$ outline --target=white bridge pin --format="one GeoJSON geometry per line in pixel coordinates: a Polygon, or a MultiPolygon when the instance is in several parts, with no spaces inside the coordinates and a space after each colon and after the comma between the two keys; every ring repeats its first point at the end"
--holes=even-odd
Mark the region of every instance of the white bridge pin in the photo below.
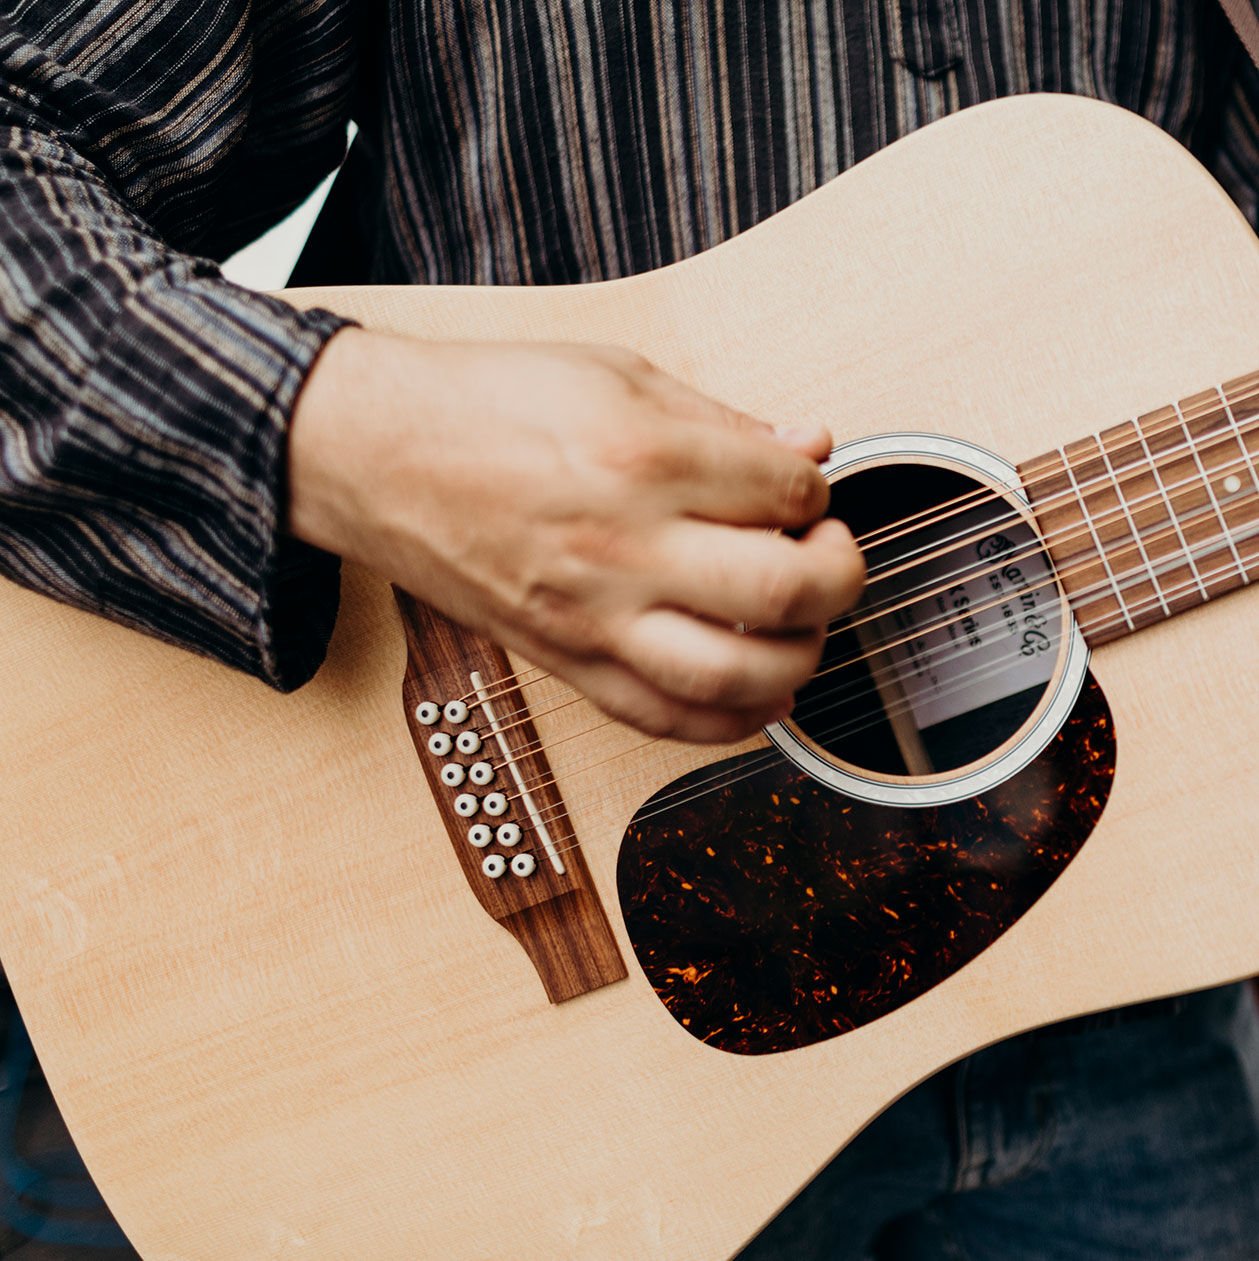
{"type": "Polygon", "coordinates": [[[475,824],[468,829],[468,840],[474,847],[483,848],[489,844],[493,838],[493,834],[489,826],[484,824],[475,824]]]}
{"type": "Polygon", "coordinates": [[[443,712],[447,721],[457,724],[464,722],[468,716],[468,707],[462,700],[452,700],[445,705],[443,712]]]}
{"type": "Polygon", "coordinates": [[[446,732],[436,732],[428,739],[428,750],[436,756],[446,756],[452,751],[453,745],[452,738],[446,732]]]}
{"type": "Polygon", "coordinates": [[[518,877],[526,877],[532,875],[536,868],[536,861],[531,853],[526,852],[513,855],[510,865],[513,874],[518,877]]]}
{"type": "Polygon", "coordinates": [[[431,726],[436,724],[441,716],[441,711],[437,704],[431,701],[424,701],[416,705],[414,712],[416,721],[422,725],[431,726]]]}
{"type": "Polygon", "coordinates": [[[498,854],[489,854],[482,860],[482,872],[491,879],[497,879],[504,875],[507,869],[507,863],[503,856],[498,854]]]}
{"type": "Polygon", "coordinates": [[[481,736],[475,730],[468,730],[460,733],[456,739],[456,747],[460,753],[471,755],[479,752],[482,746],[481,736]]]}
{"type": "Polygon", "coordinates": [[[481,803],[486,813],[492,816],[500,816],[508,810],[508,803],[505,795],[499,792],[487,794],[482,803],[481,803]]]}
{"type": "Polygon", "coordinates": [[[466,770],[461,764],[452,762],[445,765],[441,771],[441,778],[443,783],[451,787],[456,787],[462,784],[466,776],[466,770]]]}
{"type": "Polygon", "coordinates": [[[498,843],[506,847],[513,847],[521,840],[521,829],[517,824],[509,822],[498,826],[496,833],[498,843]]]}
{"type": "Polygon", "coordinates": [[[475,816],[481,804],[475,795],[468,793],[463,793],[456,797],[454,804],[455,812],[463,818],[475,816]]]}
{"type": "Polygon", "coordinates": [[[494,779],[494,771],[491,763],[480,761],[473,764],[469,770],[469,777],[473,783],[482,786],[489,784],[494,779]]]}

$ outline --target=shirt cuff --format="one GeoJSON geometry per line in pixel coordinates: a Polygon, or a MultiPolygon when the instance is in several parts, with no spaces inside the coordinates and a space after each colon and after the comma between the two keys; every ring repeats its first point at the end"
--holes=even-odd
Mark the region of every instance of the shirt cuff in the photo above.
{"type": "Polygon", "coordinates": [[[111,524],[125,539],[130,561],[140,560],[141,571],[129,585],[115,566],[102,566],[98,610],[254,675],[278,690],[291,691],[311,679],[325,657],[339,605],[339,559],[285,534],[287,438],[297,398],[318,356],[334,334],[353,322],[321,309],[299,311],[281,300],[230,284],[205,260],[184,259],[131,292],[80,396],[91,426],[108,434],[115,451],[86,451],[68,472],[82,485],[104,480],[118,516],[111,524]]]}

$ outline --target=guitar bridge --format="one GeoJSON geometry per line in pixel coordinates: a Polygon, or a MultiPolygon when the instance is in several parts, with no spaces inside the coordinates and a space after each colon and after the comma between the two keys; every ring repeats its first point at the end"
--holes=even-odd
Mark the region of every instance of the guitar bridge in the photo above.
{"type": "Polygon", "coordinates": [[[567,820],[567,811],[515,673],[504,650],[395,588],[406,633],[408,662],[403,682],[403,703],[416,752],[464,875],[483,908],[516,938],[532,962],[552,1003],[562,1002],[627,976],[604,909],[567,820]]]}

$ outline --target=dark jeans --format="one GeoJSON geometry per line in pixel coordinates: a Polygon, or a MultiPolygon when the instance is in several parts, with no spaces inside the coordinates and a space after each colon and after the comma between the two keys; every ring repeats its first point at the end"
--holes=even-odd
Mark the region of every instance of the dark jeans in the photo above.
{"type": "MultiPolygon", "coordinates": [[[[983,1051],[938,1074],[890,1108],[853,1142],[741,1256],[740,1261],[1167,1261],[1259,1261],[1259,1020],[1250,990],[1233,986],[1053,1027],[983,1051]]],[[[0,1258],[10,1261],[133,1261],[134,1255],[94,1190],[55,1109],[7,991],[0,980],[0,1258]]]]}
{"type": "Polygon", "coordinates": [[[1059,1025],[997,1045],[940,1073],[896,1103],[853,1142],[741,1256],[740,1261],[818,1258],[832,1261],[1254,1261],[1259,1258],[1259,1016],[1250,987],[1231,986],[1059,1025]]]}

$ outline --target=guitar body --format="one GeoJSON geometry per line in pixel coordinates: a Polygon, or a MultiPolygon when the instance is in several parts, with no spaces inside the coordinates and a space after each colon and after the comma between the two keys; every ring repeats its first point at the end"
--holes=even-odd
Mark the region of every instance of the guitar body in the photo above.
{"type": "MultiPolygon", "coordinates": [[[[328,663],[293,697],[8,585],[1,592],[0,952],[59,1103],[105,1197],[146,1261],[240,1258],[658,1258],[728,1258],[850,1138],[913,1084],[975,1048],[1054,1020],[1259,972],[1259,777],[1254,774],[1255,596],[1240,593],[1106,645],[1080,664],[1051,741],[973,794],[926,804],[848,799],[755,739],[731,751],[651,742],[599,721],[585,702],[551,711],[545,686],[529,694],[537,727],[627,977],[552,1004],[531,959],[474,896],[424,774],[400,695],[408,648],[391,590],[372,574],[349,569],[328,663]]],[[[699,388],[771,420],[824,419],[843,442],[893,433],[946,437],[1011,464],[1258,366],[1259,243],[1220,189],[1166,136],[1116,108],[1064,97],[1019,97],[955,115],[901,141],[769,221],[708,253],[649,275],[582,288],[314,290],[289,296],[429,338],[584,340],[629,345],[699,388]]],[[[511,494],[512,473],[488,453],[485,494],[511,494]]]]}

